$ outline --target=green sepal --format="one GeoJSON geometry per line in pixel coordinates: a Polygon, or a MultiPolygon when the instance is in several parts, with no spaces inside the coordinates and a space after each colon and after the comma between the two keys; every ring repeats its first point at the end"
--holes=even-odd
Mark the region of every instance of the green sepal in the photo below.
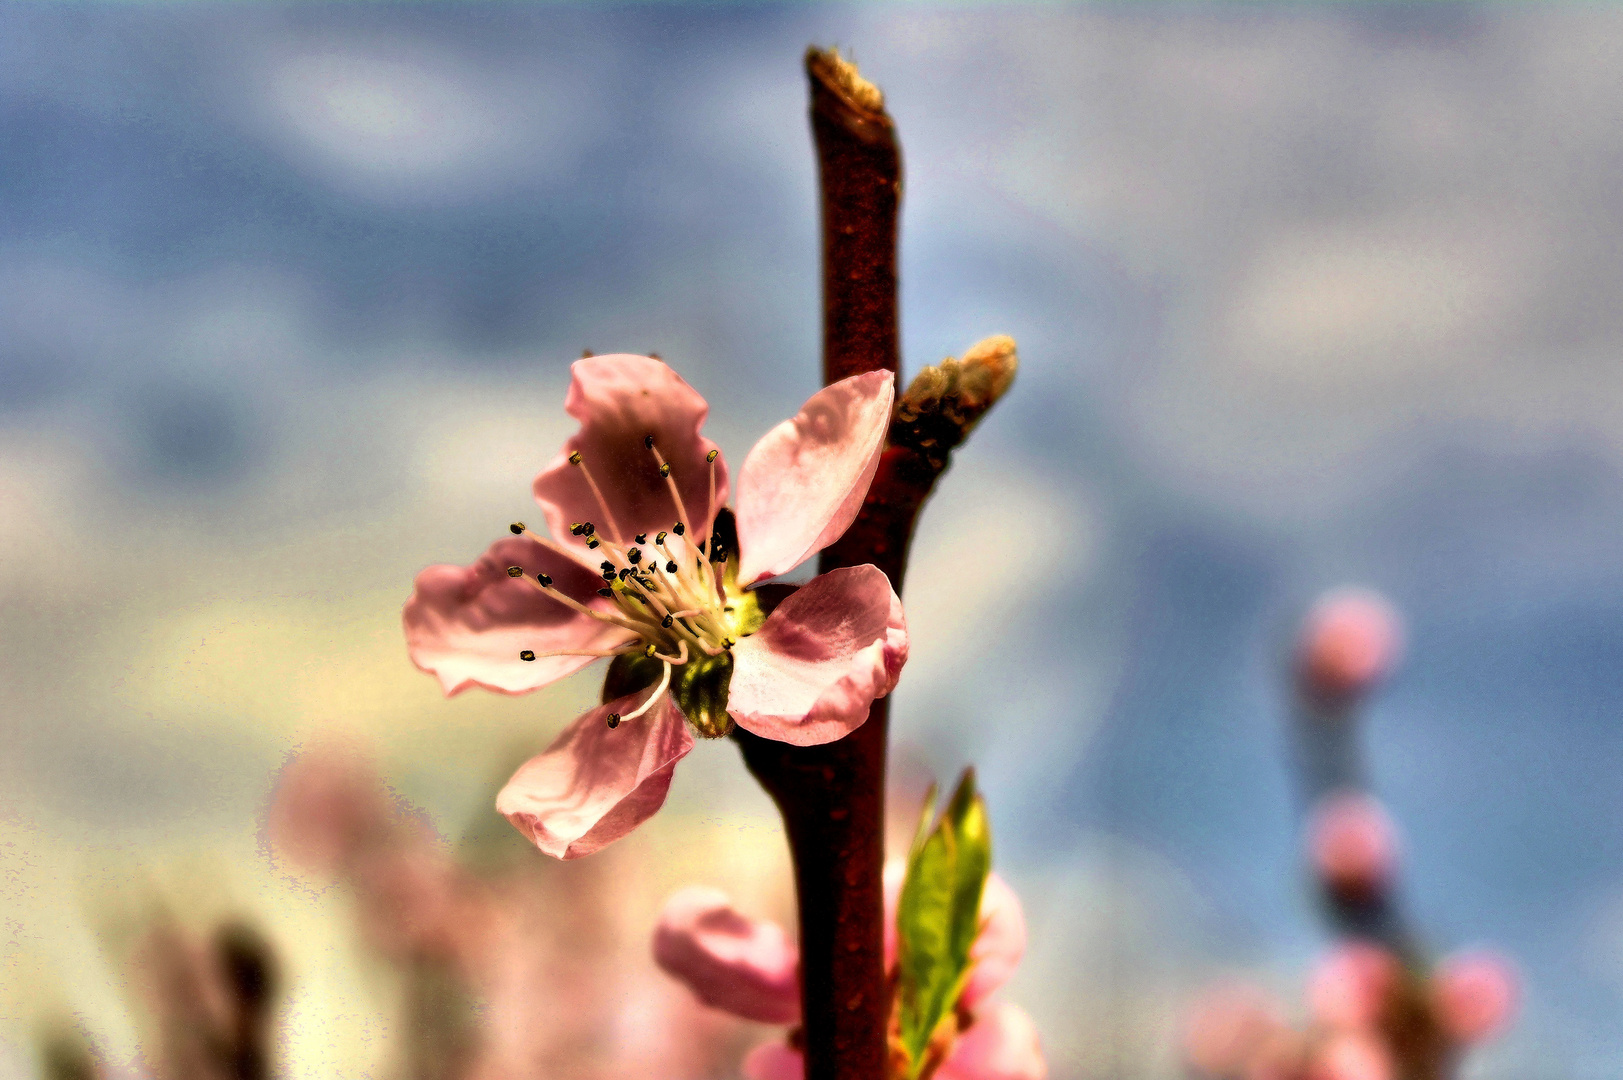
{"type": "Polygon", "coordinates": [[[725,652],[713,657],[702,656],[676,669],[672,675],[670,691],[680,708],[702,737],[721,738],[731,731],[733,723],[726,710],[733,665],[731,653],[725,652]]]}
{"type": "Polygon", "coordinates": [[[924,1063],[924,1053],[940,1026],[950,1018],[970,974],[970,951],[980,930],[980,903],[991,861],[991,836],[984,801],[975,789],[973,769],[966,769],[934,828],[929,828],[935,801],[935,789],[928,793],[910,853],[897,911],[898,951],[898,1014],[902,1044],[909,1057],[909,1078],[917,1077],[924,1063]]]}

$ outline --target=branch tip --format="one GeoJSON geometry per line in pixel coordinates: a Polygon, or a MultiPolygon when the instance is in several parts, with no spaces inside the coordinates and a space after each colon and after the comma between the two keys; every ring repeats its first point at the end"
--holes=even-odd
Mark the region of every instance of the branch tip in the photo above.
{"type": "Polygon", "coordinates": [[[861,75],[855,64],[841,56],[837,47],[824,50],[812,45],[807,51],[806,62],[808,70],[859,108],[874,113],[882,113],[885,108],[882,90],[861,75]]]}

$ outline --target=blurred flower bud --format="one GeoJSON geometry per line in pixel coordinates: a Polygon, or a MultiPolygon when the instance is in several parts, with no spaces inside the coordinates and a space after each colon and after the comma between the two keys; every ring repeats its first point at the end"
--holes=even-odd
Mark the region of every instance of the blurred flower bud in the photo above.
{"type": "Polygon", "coordinates": [[[1397,958],[1387,950],[1371,943],[1355,941],[1341,944],[1320,961],[1309,977],[1307,996],[1310,1009],[1317,1021],[1332,1029],[1343,1031],[1369,1030],[1376,1026],[1401,977],[1401,970],[1397,958]]]}
{"type": "Polygon", "coordinates": [[[1315,872],[1330,892],[1340,898],[1366,900],[1386,892],[1396,871],[1399,848],[1394,825],[1379,802],[1366,794],[1354,791],[1343,791],[1328,796],[1320,802],[1311,819],[1308,840],[1309,857],[1315,872]]]}
{"type": "Polygon", "coordinates": [[[1283,1032],[1286,1026],[1281,1006],[1273,997],[1259,988],[1243,983],[1229,983],[1206,990],[1189,1010],[1182,1032],[1182,1047],[1185,1060],[1198,1073],[1215,1079],[1249,1075],[1251,1066],[1260,1053],[1283,1032]]]}
{"type": "Polygon", "coordinates": [[[1444,959],[1433,975],[1432,990],[1438,1021],[1447,1033],[1457,1042],[1468,1043],[1481,1041],[1501,1031],[1510,1021],[1516,1009],[1519,981],[1513,968],[1503,957],[1486,952],[1456,954],[1444,959]]]}
{"type": "Polygon", "coordinates": [[[1315,603],[1304,622],[1298,652],[1299,676],[1305,689],[1316,698],[1342,701],[1362,694],[1389,675],[1400,659],[1403,645],[1401,621],[1395,609],[1380,595],[1363,589],[1343,588],[1326,593],[1315,603]]]}
{"type": "Polygon", "coordinates": [[[1369,1034],[1344,1032],[1334,1035],[1315,1048],[1309,1060],[1304,1080],[1393,1080],[1394,1074],[1393,1062],[1389,1053],[1377,1038],[1369,1034]]]}
{"type": "Polygon", "coordinates": [[[781,926],[769,921],[751,919],[737,911],[722,891],[698,886],[680,889],[664,905],[653,939],[654,958],[662,969],[688,986],[706,1004],[744,1018],[769,1023],[790,1023],[800,1020],[798,949],[781,926]]]}
{"type": "Polygon", "coordinates": [[[380,779],[358,755],[331,747],[294,755],[283,768],[273,795],[266,829],[273,848],[298,864],[330,875],[337,872],[365,846],[390,828],[390,809],[383,797],[380,779]]]}

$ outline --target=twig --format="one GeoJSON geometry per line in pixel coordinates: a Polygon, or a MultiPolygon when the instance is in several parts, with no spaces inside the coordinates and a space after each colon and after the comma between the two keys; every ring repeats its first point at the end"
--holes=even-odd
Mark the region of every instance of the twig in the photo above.
{"type": "MultiPolygon", "coordinates": [[[[807,1080],[882,1080],[888,1073],[887,1029],[890,1011],[882,946],[884,797],[889,700],[874,701],[866,723],[839,742],[801,749],[736,731],[747,765],[778,805],[784,820],[795,870],[800,925],[807,1080]]],[[[899,371],[896,252],[902,165],[894,128],[878,91],[836,53],[810,49],[806,59],[822,197],[825,383],[871,370],[899,371]]],[[[861,512],[848,533],[821,555],[820,571],[870,563],[882,569],[899,594],[916,518],[955,447],[1008,385],[1015,367],[1013,341],[999,337],[974,348],[964,359],[925,369],[897,406],[888,444],[861,512]]]]}

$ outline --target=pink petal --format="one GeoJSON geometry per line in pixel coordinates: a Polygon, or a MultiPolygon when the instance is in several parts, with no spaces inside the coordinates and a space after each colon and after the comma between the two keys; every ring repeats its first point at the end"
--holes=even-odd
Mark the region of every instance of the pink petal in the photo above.
{"type": "Polygon", "coordinates": [[[1026,926],[1020,901],[1011,888],[994,872],[988,876],[981,899],[981,929],[971,950],[973,972],[961,995],[960,1005],[971,1009],[1009,979],[1024,953],[1027,939],[1026,926]]]}
{"type": "Polygon", "coordinates": [[[688,985],[703,1003],[743,1018],[766,1023],[793,1023],[800,1019],[798,949],[784,929],[774,922],[751,919],[736,910],[722,891],[695,886],[681,890],[666,901],[654,934],[653,949],[656,962],[668,973],[688,985]]]}
{"type": "Polygon", "coordinates": [[[601,581],[580,565],[526,537],[511,536],[497,542],[471,567],[439,565],[422,570],[402,614],[410,658],[420,669],[437,675],[447,696],[476,685],[511,694],[524,693],[553,682],[593,662],[590,656],[543,657],[527,663],[518,654],[527,649],[539,654],[556,650],[606,651],[633,638],[625,629],[588,617],[545,595],[533,581],[538,570],[555,579],[552,588],[599,609],[608,605],[594,594],[601,581]],[[520,565],[531,580],[509,578],[506,568],[520,565]]]}
{"type": "Polygon", "coordinates": [[[573,523],[591,521],[602,536],[627,544],[638,533],[668,530],[682,517],[670,493],[670,485],[659,475],[657,458],[645,445],[646,436],[654,435],[656,449],[668,464],[687,513],[688,536],[696,543],[707,535],[716,510],[727,501],[728,471],[719,451],[715,464],[716,487],[713,505],[709,501],[710,467],[705,458],[717,446],[699,433],[709,410],[706,400],[666,365],[649,357],[618,354],[587,358],[575,362],[564,408],[582,424],[557,457],[536,479],[532,488],[554,538],[580,551],[581,561],[594,567],[600,560],[569,532],[573,523]],[[600,487],[611,515],[606,515],[588,483],[587,470],[600,487]],[[586,469],[569,464],[568,455],[578,450],[586,469]]]}
{"type": "Polygon", "coordinates": [[[773,428],[753,447],[742,468],[736,510],[740,552],[740,581],[747,583],[784,573],[841,536],[854,520],[875,473],[888,428],[894,394],[894,378],[889,372],[873,372],[842,379],[811,396],[797,416],[773,428]]]}
{"type": "Polygon", "coordinates": [[[1371,1029],[1376,1025],[1392,994],[1397,988],[1401,972],[1397,958],[1386,949],[1366,942],[1352,941],[1339,946],[1320,961],[1310,975],[1307,995],[1310,1009],[1320,1022],[1332,1028],[1347,1030],[1371,1029]]]}
{"type": "Polygon", "coordinates": [[[497,797],[496,808],[543,852],[564,860],[590,854],[625,835],[657,811],[664,802],[676,762],[692,749],[694,742],[681,713],[668,697],[642,716],[609,729],[605,719],[610,712],[630,713],[646,698],[646,689],[591,710],[570,724],[546,751],[530,760],[517,771],[497,797]]]}
{"type": "Polygon", "coordinates": [[[804,1080],[804,1059],[802,1053],[776,1041],[757,1046],[746,1055],[741,1064],[741,1072],[746,1080],[804,1080]]]}
{"type": "Polygon", "coordinates": [[[883,572],[870,565],[831,570],[790,595],[776,608],[757,632],[734,645],[734,671],[730,685],[728,711],[740,726],[760,736],[796,745],[812,745],[835,741],[865,722],[872,701],[891,692],[907,654],[906,626],[900,603],[883,572]]]}
{"type": "Polygon", "coordinates": [[[1458,1042],[1467,1043],[1481,1041],[1495,1034],[1508,1024],[1516,1009],[1519,981],[1510,963],[1492,953],[1466,953],[1445,958],[1434,977],[1433,994],[1439,1018],[1445,1030],[1458,1042]]]}
{"type": "Polygon", "coordinates": [[[1010,1003],[998,1003],[979,1013],[970,1028],[959,1036],[946,1060],[935,1075],[940,1080],[1045,1080],[1048,1071],[1035,1024],[1022,1008],[1010,1003]]]}

